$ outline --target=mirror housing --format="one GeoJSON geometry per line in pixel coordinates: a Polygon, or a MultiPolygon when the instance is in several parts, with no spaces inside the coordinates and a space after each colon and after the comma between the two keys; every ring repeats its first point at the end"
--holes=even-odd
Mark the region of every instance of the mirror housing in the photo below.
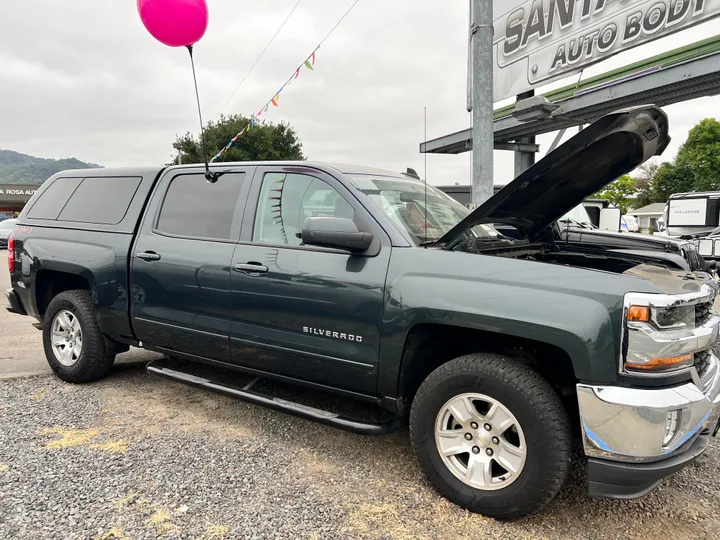
{"type": "Polygon", "coordinates": [[[360,232],[353,220],[345,218],[329,217],[309,217],[304,221],[302,232],[302,240],[304,244],[345,250],[355,253],[362,253],[369,249],[374,239],[374,235],[369,232],[360,232]]]}

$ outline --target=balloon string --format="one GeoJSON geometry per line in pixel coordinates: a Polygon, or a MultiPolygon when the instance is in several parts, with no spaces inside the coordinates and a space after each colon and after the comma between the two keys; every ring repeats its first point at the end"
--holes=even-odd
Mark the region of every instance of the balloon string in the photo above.
{"type": "Polygon", "coordinates": [[[193,46],[188,44],[187,48],[189,52],[191,63],[198,110],[201,130],[201,135],[202,149],[205,167],[205,177],[208,182],[214,183],[217,179],[216,175],[215,175],[210,172],[204,132],[204,126],[202,117],[196,73],[193,56],[193,46]]]}

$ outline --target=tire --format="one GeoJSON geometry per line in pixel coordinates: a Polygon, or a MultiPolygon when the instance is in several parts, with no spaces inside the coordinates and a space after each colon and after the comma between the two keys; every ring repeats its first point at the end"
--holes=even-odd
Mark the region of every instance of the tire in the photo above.
{"type": "Polygon", "coordinates": [[[452,360],[433,371],[420,386],[412,404],[410,418],[410,433],[413,449],[426,476],[439,492],[453,502],[471,511],[496,519],[508,520],[536,514],[551,502],[563,486],[570,468],[572,438],[567,414],[559,398],[549,383],[528,367],[503,356],[491,354],[473,354],[452,360]],[[448,456],[443,457],[438,449],[442,446],[448,456]],[[463,406],[468,403],[469,407],[463,413],[463,406]]]}
{"type": "Polygon", "coordinates": [[[58,294],[50,303],[45,314],[43,324],[43,342],[46,358],[51,368],[58,377],[64,381],[72,383],[83,383],[103,378],[110,370],[116,357],[108,351],[106,342],[97,322],[95,309],[88,290],[71,290],[58,294]],[[58,350],[52,342],[55,337],[63,351],[55,353],[58,350]],[[71,354],[65,355],[71,349],[71,354]],[[65,346],[60,342],[66,341],[65,346]],[[70,347],[74,343],[77,347],[70,347]]]}

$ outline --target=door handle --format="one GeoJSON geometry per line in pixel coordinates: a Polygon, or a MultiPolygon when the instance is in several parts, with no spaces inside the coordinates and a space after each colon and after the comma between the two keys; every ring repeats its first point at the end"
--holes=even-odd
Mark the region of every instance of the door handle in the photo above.
{"type": "Polygon", "coordinates": [[[239,272],[243,272],[250,275],[256,274],[263,274],[268,272],[268,267],[263,265],[259,263],[249,262],[251,263],[239,264],[235,265],[234,269],[239,272]]]}
{"type": "Polygon", "coordinates": [[[150,251],[145,251],[147,252],[138,253],[136,254],[136,258],[143,260],[148,262],[157,261],[161,259],[160,255],[154,252],[150,251]]]}

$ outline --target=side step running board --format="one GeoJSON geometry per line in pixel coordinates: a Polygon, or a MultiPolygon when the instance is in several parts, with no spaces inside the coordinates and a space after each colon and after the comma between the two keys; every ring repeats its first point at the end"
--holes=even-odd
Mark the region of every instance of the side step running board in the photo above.
{"type": "Polygon", "coordinates": [[[274,397],[266,396],[249,390],[255,380],[241,389],[220,384],[205,378],[183,372],[168,366],[165,360],[151,361],[147,366],[148,373],[195,387],[215,392],[292,415],[312,420],[319,423],[344,430],[365,435],[385,435],[397,431],[401,425],[400,417],[394,417],[384,422],[364,422],[341,416],[336,413],[319,409],[274,397]]]}

